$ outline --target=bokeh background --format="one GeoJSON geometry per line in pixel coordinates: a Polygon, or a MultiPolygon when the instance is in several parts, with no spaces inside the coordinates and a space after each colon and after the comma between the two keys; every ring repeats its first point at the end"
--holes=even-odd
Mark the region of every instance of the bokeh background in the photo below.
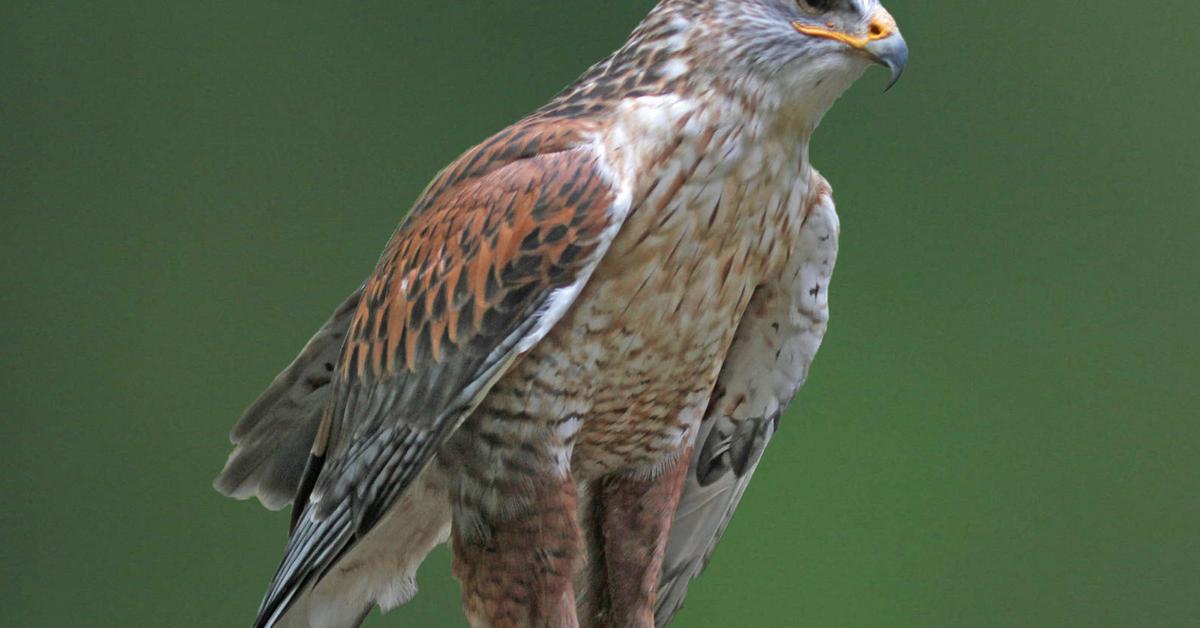
{"type": "MultiPolygon", "coordinates": [[[[814,161],[835,186],[844,228],[831,327],[810,381],[792,408],[708,572],[694,586],[679,626],[1200,626],[1200,337],[1200,114],[1195,2],[931,2],[890,1],[913,50],[908,75],[885,96],[883,71],[872,71],[831,111],[814,142],[814,161]]],[[[248,624],[285,541],[286,514],[219,497],[209,486],[229,450],[225,435],[237,416],[369,270],[395,224],[433,173],[463,150],[537,106],[620,43],[651,1],[500,2],[9,2],[0,5],[0,248],[4,335],[1,624],[8,626],[235,626],[248,624]]],[[[463,626],[444,549],[423,568],[417,601],[367,626],[463,626]]]]}

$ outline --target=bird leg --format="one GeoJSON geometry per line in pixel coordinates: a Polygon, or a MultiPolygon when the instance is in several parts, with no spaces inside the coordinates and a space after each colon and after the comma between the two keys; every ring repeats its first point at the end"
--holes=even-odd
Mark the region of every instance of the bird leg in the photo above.
{"type": "Polygon", "coordinates": [[[471,525],[464,525],[456,510],[452,531],[453,572],[462,584],[463,607],[472,627],[513,628],[577,628],[573,579],[580,560],[582,545],[576,518],[576,495],[574,481],[569,477],[549,481],[543,478],[522,501],[522,508],[506,517],[484,520],[481,532],[478,519],[471,525]]]}
{"type": "Polygon", "coordinates": [[[602,561],[607,589],[590,611],[589,624],[593,626],[654,628],[654,606],[667,542],[688,466],[691,451],[685,451],[661,472],[656,474],[619,473],[600,480],[595,488],[593,521],[600,529],[597,538],[604,546],[595,552],[594,559],[602,561]]]}

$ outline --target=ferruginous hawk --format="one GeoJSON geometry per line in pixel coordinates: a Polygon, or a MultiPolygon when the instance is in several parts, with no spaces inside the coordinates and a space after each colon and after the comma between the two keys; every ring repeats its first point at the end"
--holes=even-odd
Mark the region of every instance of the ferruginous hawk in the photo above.
{"type": "Polygon", "coordinates": [[[809,164],[809,139],[828,108],[874,61],[900,76],[908,51],[892,17],[874,0],[662,0],[621,47],[544,106],[470,150],[436,176],[394,234],[374,271],[245,414],[231,433],[235,448],[215,486],[235,498],[258,496],[268,508],[293,503],[290,539],[255,626],[356,627],[372,607],[394,608],[415,594],[414,572],[431,548],[449,537],[465,613],[473,626],[654,626],[669,622],[718,541],[790,399],[803,382],[826,329],[828,290],[840,232],[829,185],[809,164]]]}

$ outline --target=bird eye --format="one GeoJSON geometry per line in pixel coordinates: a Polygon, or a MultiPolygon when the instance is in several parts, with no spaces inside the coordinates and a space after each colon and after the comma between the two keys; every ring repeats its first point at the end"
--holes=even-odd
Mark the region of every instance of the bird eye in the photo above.
{"type": "Polygon", "coordinates": [[[797,3],[801,8],[811,12],[816,12],[823,13],[832,9],[836,3],[836,0],[797,0],[797,3]]]}

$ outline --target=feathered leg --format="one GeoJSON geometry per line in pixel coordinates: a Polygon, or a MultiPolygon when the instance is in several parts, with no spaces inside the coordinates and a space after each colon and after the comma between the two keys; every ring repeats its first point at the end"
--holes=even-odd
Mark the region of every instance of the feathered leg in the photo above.
{"type": "Polygon", "coordinates": [[[687,450],[662,473],[651,476],[635,474],[616,474],[597,482],[593,502],[593,522],[599,526],[599,539],[603,547],[595,552],[595,558],[603,558],[606,589],[591,609],[590,626],[654,628],[653,612],[667,540],[682,488],[691,452],[687,450]]]}
{"type": "Polygon", "coordinates": [[[516,628],[567,628],[577,626],[573,581],[582,548],[578,527],[575,521],[576,497],[573,480],[566,479],[553,483],[545,483],[536,490],[523,511],[503,520],[487,522],[485,531],[473,530],[458,517],[454,520],[452,540],[454,574],[461,582],[464,611],[473,627],[516,628]]]}
{"type": "Polygon", "coordinates": [[[500,385],[482,409],[462,426],[444,450],[444,460],[454,467],[451,492],[453,565],[455,576],[461,581],[463,608],[472,626],[502,628],[573,628],[579,626],[575,609],[574,578],[584,549],[578,524],[576,486],[568,465],[576,419],[548,422],[524,411],[524,400],[500,385]]]}

